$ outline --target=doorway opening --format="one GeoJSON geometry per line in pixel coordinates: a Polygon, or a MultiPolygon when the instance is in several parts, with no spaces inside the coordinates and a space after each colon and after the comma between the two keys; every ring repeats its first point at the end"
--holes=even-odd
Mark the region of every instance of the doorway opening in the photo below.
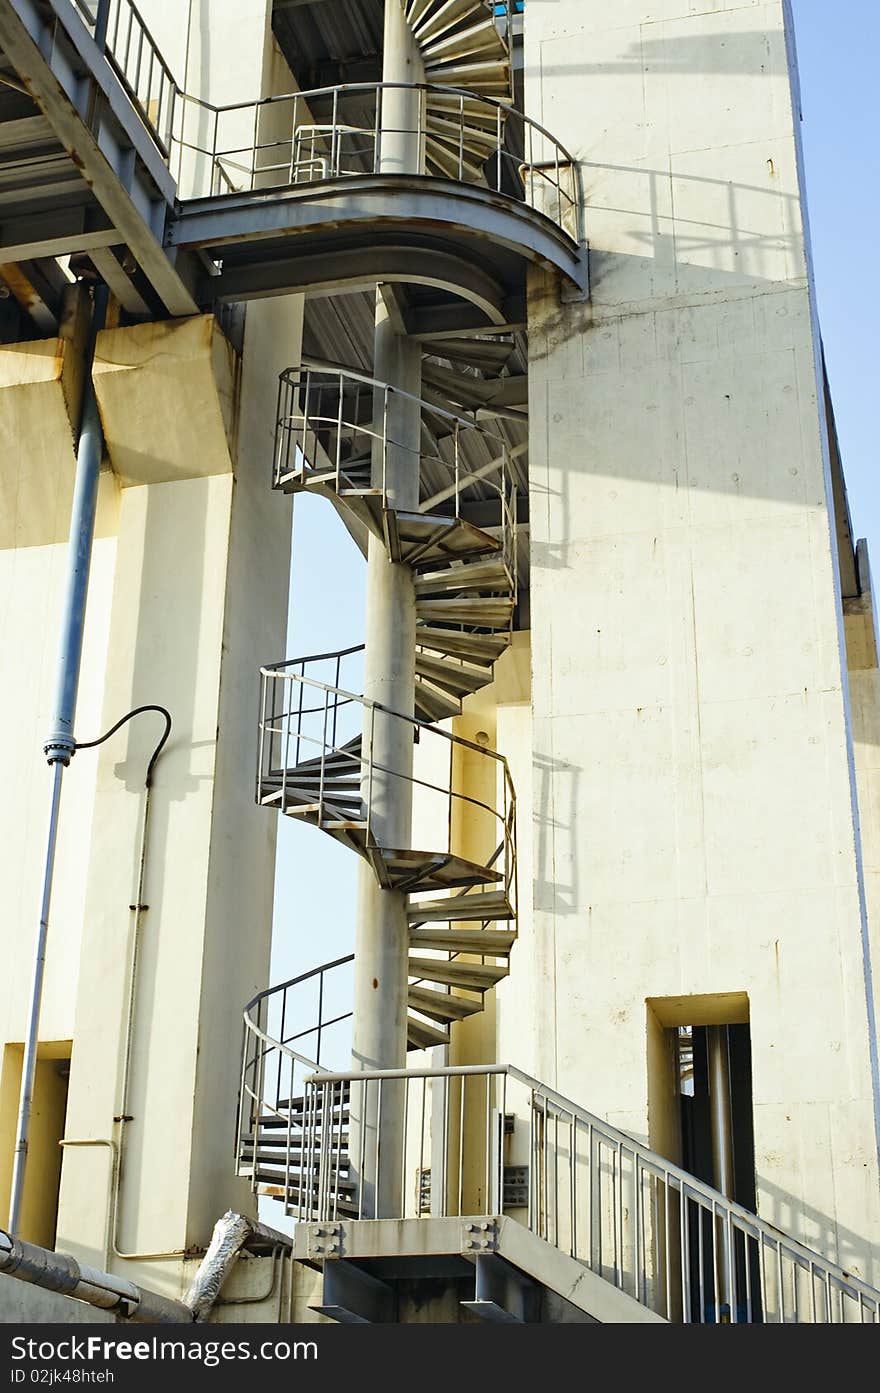
{"type": "MultiPolygon", "coordinates": [[[[714,996],[648,1000],[648,1017],[650,1129],[652,1146],[695,1178],[752,1213],[757,1213],[751,1047],[748,1000],[744,992],[714,996]]],[[[689,1239],[684,1252],[664,1255],[664,1261],[684,1265],[687,1274],[684,1319],[699,1323],[724,1323],[735,1320],[761,1321],[758,1244],[734,1225],[725,1225],[722,1217],[712,1218],[712,1208],[688,1198],[680,1227],[689,1239]]]]}

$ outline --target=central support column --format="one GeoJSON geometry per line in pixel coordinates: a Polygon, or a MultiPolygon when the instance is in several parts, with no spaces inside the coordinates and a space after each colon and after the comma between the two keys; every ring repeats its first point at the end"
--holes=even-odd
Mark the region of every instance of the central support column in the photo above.
{"type": "MultiPolygon", "coordinates": [[[[354,1000],[353,1069],[402,1069],[406,1059],[408,926],[405,893],[382,888],[367,861],[359,867],[354,1000]]],[[[364,697],[404,716],[413,716],[415,683],[415,594],[411,568],[391,562],[383,542],[371,534],[368,559],[364,697]]],[[[359,1179],[362,1214],[367,1219],[402,1215],[404,1084],[387,1082],[364,1093],[355,1085],[351,1101],[351,1157],[359,1179]]],[[[412,818],[413,727],[407,722],[376,711],[367,715],[364,750],[372,753],[373,775],[368,787],[371,838],[380,848],[408,849],[412,818]]],[[[417,403],[392,393],[376,392],[375,429],[388,443],[374,449],[373,484],[386,490],[390,507],[415,512],[419,503],[420,411],[417,403]]],[[[380,172],[419,173],[422,167],[422,93],[410,87],[390,87],[383,92],[380,172]]],[[[395,330],[380,287],[377,291],[374,377],[417,398],[421,387],[421,346],[395,330]]],[[[395,84],[423,83],[424,65],[403,14],[402,0],[386,0],[383,82],[395,84]]]]}
{"type": "MultiPolygon", "coordinates": [[[[714,1181],[716,1188],[728,1198],[734,1198],[734,1160],[728,1031],[726,1026],[710,1026],[707,1030],[707,1038],[711,1131],[714,1181]]],[[[727,1324],[731,1319],[731,1310],[735,1297],[730,1236],[722,1222],[716,1225],[718,1231],[720,1259],[719,1264],[716,1319],[727,1324]]]]}

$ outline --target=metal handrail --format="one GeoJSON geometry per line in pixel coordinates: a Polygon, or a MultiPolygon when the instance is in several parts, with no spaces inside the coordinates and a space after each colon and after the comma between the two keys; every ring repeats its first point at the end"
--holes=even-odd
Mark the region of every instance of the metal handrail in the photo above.
{"type": "MultiPolygon", "coordinates": [[[[347,368],[318,366],[306,359],[300,366],[284,370],[279,377],[273,469],[273,486],[306,489],[313,478],[340,494],[351,485],[352,460],[343,456],[360,452],[361,460],[379,455],[371,471],[370,498],[385,511],[396,509],[388,488],[387,473],[389,450],[404,450],[416,457],[420,479],[425,463],[436,469],[449,483],[439,488],[432,486],[429,496],[418,506],[422,514],[459,517],[472,490],[498,498],[501,539],[500,558],[507,568],[512,592],[516,591],[518,567],[517,544],[517,490],[513,475],[511,450],[504,436],[467,415],[431,403],[418,396],[347,368]],[[394,398],[416,405],[429,432],[449,428],[447,458],[439,441],[430,452],[395,440],[389,429],[390,408],[394,398]],[[463,447],[466,440],[481,441],[491,459],[477,466],[471,464],[463,447]],[[369,419],[359,418],[361,407],[369,410],[369,419]]],[[[384,538],[378,513],[368,511],[368,525],[384,538]]]]}
{"type": "MultiPolygon", "coordinates": [[[[348,1084],[353,1104],[366,1115],[368,1093],[392,1082],[405,1084],[410,1128],[403,1145],[432,1176],[432,1213],[498,1213],[503,1207],[503,1150],[493,1118],[507,1114],[513,1083],[528,1091],[529,1155],[528,1226],[541,1237],[564,1250],[640,1301],[679,1321],[751,1323],[755,1321],[846,1322],[855,1308],[857,1321],[880,1323],[880,1292],[867,1283],[515,1066],[499,1065],[333,1072],[317,1071],[306,1080],[307,1090],[318,1092],[348,1084]],[[475,1209],[467,1190],[462,1136],[475,1133],[474,1104],[466,1111],[466,1082],[482,1078],[487,1082],[475,1101],[485,1132],[485,1154],[474,1163],[484,1207],[475,1209]],[[413,1119],[426,1117],[425,1089],[431,1081],[440,1088],[439,1124],[426,1135],[413,1135],[413,1119]],[[443,1177],[442,1194],[433,1195],[434,1174],[443,1177]],[[458,1128],[449,1129],[450,1108],[458,1114],[458,1128]],[[421,1086],[421,1111],[410,1097],[421,1086]],[[458,1081],[458,1103],[452,1094],[458,1081]]],[[[336,1217],[327,1195],[318,1195],[318,1218],[336,1217]]],[[[316,1153],[325,1141],[318,1121],[308,1144],[316,1153]]]]}
{"type": "MultiPolygon", "coordinates": [[[[303,667],[308,660],[296,659],[279,668],[260,668],[263,687],[257,796],[263,779],[271,773],[281,773],[282,785],[298,764],[301,745],[311,746],[321,753],[321,778],[316,800],[321,806],[328,795],[325,789],[325,756],[343,749],[337,738],[336,714],[341,706],[357,705],[369,714],[363,726],[368,733],[359,755],[348,751],[352,766],[361,768],[364,785],[369,789],[375,772],[401,778],[412,785],[449,799],[450,807],[467,804],[488,814],[501,827],[504,856],[503,882],[509,893],[514,889],[516,873],[515,834],[515,792],[507,758],[500,753],[453,734],[432,723],[394,711],[380,703],[340,687],[288,670],[291,666],[303,667]],[[448,788],[392,769],[372,760],[370,734],[377,714],[403,722],[413,728],[415,740],[421,734],[438,738],[448,743],[450,771],[448,788]],[[503,806],[501,811],[491,805],[455,789],[452,785],[452,762],[455,749],[466,749],[495,762],[503,772],[503,806]],[[325,694],[323,703],[309,707],[292,703],[279,711],[270,699],[271,685],[280,681],[325,694]],[[294,745],[294,764],[277,769],[272,760],[272,736],[281,737],[287,750],[294,745]],[[323,714],[322,736],[307,734],[302,727],[302,716],[323,714]],[[278,723],[287,721],[283,730],[278,723]]],[[[373,839],[370,800],[368,795],[365,800],[366,845],[381,852],[382,846],[373,839]]],[[[361,646],[344,651],[350,655],[362,651],[361,646]]],[[[343,655],[331,654],[331,661],[343,655]]]]}
{"type": "Polygon", "coordinates": [[[267,1143],[284,1151],[285,1196],[289,1195],[289,1179],[293,1162],[293,1147],[303,1134],[302,1120],[295,1124],[290,1101],[299,1087],[305,1095],[305,1079],[310,1071],[319,1069],[326,1032],[352,1018],[351,1010],[325,1019],[325,979],[332,971],[351,965],[354,955],[348,955],[322,965],[256,994],[244,1008],[240,1082],[236,1122],[236,1163],[239,1174],[249,1174],[253,1191],[258,1190],[261,1149],[267,1143]],[[314,982],[318,988],[317,1017],[315,1023],[290,1035],[285,1034],[285,1023],[290,1010],[287,999],[296,989],[314,982]],[[291,1041],[304,1039],[309,1036],[316,1036],[315,1059],[291,1047],[291,1041]],[[280,1027],[277,1038],[268,1032],[269,1004],[279,1002],[280,1027]],[[266,1131],[265,1120],[268,1115],[283,1125],[266,1131]]]}
{"type": "Polygon", "coordinates": [[[74,4],[84,19],[96,43],[110,63],[154,138],[164,159],[169,163],[175,122],[183,92],[173,75],[134,0],[74,0],[74,4]]]}
{"type": "MultiPolygon", "coordinates": [[[[190,196],[203,197],[233,191],[255,191],[381,173],[382,137],[402,134],[415,136],[429,144],[433,138],[428,108],[430,102],[447,104],[442,119],[459,126],[459,135],[452,134],[442,152],[444,163],[436,177],[485,186],[509,197],[516,188],[516,197],[537,209],[542,200],[539,189],[549,191],[550,205],[539,209],[578,244],[581,237],[579,171],[573,156],[547,129],[506,102],[464,89],[440,84],[372,83],[340,84],[220,106],[181,92],[170,160],[180,185],[186,160],[209,160],[207,179],[195,172],[195,185],[190,196]],[[383,93],[403,89],[419,94],[419,115],[415,127],[383,127],[381,116],[383,93]],[[370,124],[357,128],[340,118],[340,103],[352,97],[370,98],[370,124]],[[484,139],[485,155],[465,157],[465,132],[479,129],[484,139]],[[330,106],[331,120],[316,123],[311,109],[322,102],[330,106]],[[523,154],[513,152],[507,126],[517,127],[523,154]],[[291,115],[273,119],[286,103],[291,115]],[[304,141],[311,139],[311,151],[304,150],[304,141]],[[282,124],[287,135],[274,134],[282,124]]],[[[427,163],[419,176],[428,174],[427,163]]]]}

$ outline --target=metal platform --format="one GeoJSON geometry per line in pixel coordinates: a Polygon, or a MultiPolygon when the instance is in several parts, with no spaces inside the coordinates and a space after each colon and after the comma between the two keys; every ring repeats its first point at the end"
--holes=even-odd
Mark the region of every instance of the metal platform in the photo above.
{"type": "Polygon", "coordinates": [[[567,157],[552,137],[511,108],[482,96],[434,87],[423,88],[427,139],[435,154],[432,174],[394,178],[379,172],[379,150],[365,127],[352,147],[340,143],[332,126],[330,178],[319,133],[304,97],[341,109],[377,107],[383,98],[382,83],[267,99],[265,103],[294,102],[290,148],[268,172],[266,145],[246,151],[251,166],[232,189],[228,170],[233,110],[212,108],[183,94],[131,0],[0,0],[0,262],[7,284],[43,332],[51,332],[62,282],[54,260],[85,253],[130,316],[146,318],[192,314],[220,303],[294,292],[317,296],[344,294],[383,282],[431,292],[423,314],[413,311],[410,333],[456,332],[521,323],[526,268],[532,263],[558,270],[574,294],[586,291],[585,256],[576,231],[577,201],[561,183],[567,157]],[[194,108],[213,121],[213,146],[195,149],[188,141],[194,108]],[[192,191],[192,165],[208,169],[206,196],[178,198],[192,191]],[[456,141],[480,155],[449,156],[456,141]],[[472,163],[485,153],[490,152],[486,175],[472,163]],[[540,206],[547,198],[558,207],[554,216],[540,206]]]}

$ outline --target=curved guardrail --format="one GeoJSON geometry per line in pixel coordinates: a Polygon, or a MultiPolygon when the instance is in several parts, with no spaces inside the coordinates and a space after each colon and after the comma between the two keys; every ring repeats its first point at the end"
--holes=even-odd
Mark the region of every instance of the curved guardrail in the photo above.
{"type": "Polygon", "coordinates": [[[516,798],[507,760],[500,753],[450,733],[437,725],[400,714],[338,685],[347,663],[354,668],[364,650],[361,645],[343,652],[296,659],[261,669],[261,709],[257,799],[285,805],[288,793],[297,790],[297,770],[309,761],[313,767],[310,794],[317,824],[325,823],[325,808],[332,807],[334,777],[338,775],[340,757],[345,761],[348,780],[361,786],[361,819],[353,819],[351,832],[360,851],[371,859],[385,851],[374,830],[372,789],[376,780],[402,780],[419,790],[418,826],[425,826],[425,836],[420,840],[417,827],[412,830],[412,850],[427,851],[438,857],[456,856],[460,821],[466,814],[469,828],[469,861],[496,869],[499,883],[514,906],[516,898],[516,798]],[[414,767],[411,775],[390,769],[373,758],[377,730],[383,721],[409,729],[414,747],[414,767]],[[489,761],[496,771],[497,806],[464,792],[474,779],[467,766],[475,760],[489,761]],[[327,683],[307,674],[320,669],[337,680],[327,683]]]}
{"type": "Polygon", "coordinates": [[[283,371],[279,380],[273,471],[274,488],[305,489],[314,481],[339,493],[362,486],[364,462],[380,507],[394,507],[387,490],[388,451],[412,453],[414,470],[422,482],[421,514],[461,518],[467,504],[488,497],[497,500],[503,562],[507,565],[515,589],[517,572],[517,494],[511,448],[504,436],[470,416],[444,408],[360,373],[305,361],[298,367],[283,371]],[[394,399],[409,401],[418,407],[425,430],[418,452],[395,440],[388,426],[394,399]]]}
{"type": "Polygon", "coordinates": [[[267,1150],[276,1158],[286,1180],[293,1168],[304,1125],[303,1112],[292,1105],[297,1096],[305,1096],[305,1079],[324,1062],[338,1063],[350,1057],[352,1009],[340,1009],[340,1004],[352,1001],[351,970],[354,957],[350,954],[299,975],[255,995],[244,1008],[241,1075],[236,1130],[236,1159],[238,1172],[249,1177],[255,1192],[260,1186],[259,1162],[267,1150]]]}
{"type": "Polygon", "coordinates": [[[574,158],[548,130],[504,102],[463,89],[431,84],[342,84],[221,107],[183,93],[177,98],[169,164],[185,197],[202,197],[237,192],[253,192],[383,173],[383,141],[406,136],[418,139],[423,153],[421,174],[485,186],[499,194],[519,199],[548,217],[577,243],[581,237],[578,168],[574,158]],[[383,124],[382,113],[390,92],[403,90],[418,93],[417,115],[405,126],[383,124]]]}

